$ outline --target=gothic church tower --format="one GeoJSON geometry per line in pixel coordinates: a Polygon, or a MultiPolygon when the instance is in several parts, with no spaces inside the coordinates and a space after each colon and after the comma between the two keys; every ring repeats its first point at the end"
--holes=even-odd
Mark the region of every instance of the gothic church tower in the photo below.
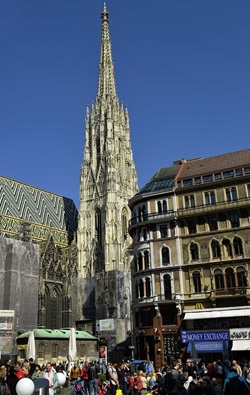
{"type": "Polygon", "coordinates": [[[85,279],[82,290],[84,295],[83,310],[83,316],[98,319],[114,318],[116,330],[116,342],[123,340],[117,338],[118,327],[128,327],[123,325],[129,309],[124,301],[131,296],[130,287],[130,264],[131,258],[128,251],[128,247],[131,242],[128,232],[128,221],[130,217],[130,211],[128,207],[128,201],[138,190],[137,176],[131,147],[128,109],[121,104],[117,98],[109,28],[109,15],[104,2],[104,9],[101,14],[102,20],[98,86],[97,97],[91,108],[87,107],[85,122],[86,123],[84,157],[82,164],[80,182],[80,205],[78,230],[79,272],[80,276],[85,279]]]}

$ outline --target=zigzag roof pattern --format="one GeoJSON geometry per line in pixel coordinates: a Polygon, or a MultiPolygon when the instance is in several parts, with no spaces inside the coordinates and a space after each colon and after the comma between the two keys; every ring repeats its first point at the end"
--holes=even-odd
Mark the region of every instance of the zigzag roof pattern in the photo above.
{"type": "Polygon", "coordinates": [[[77,231],[77,227],[78,211],[72,199],[66,198],[50,192],[1,176],[0,177],[0,215],[5,215],[9,217],[21,219],[28,222],[39,224],[74,233],[77,231]]]}

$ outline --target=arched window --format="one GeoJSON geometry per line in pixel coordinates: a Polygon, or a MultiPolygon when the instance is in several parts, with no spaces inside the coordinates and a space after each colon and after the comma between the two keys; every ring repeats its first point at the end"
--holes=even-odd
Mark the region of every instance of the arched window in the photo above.
{"type": "Polygon", "coordinates": [[[169,248],[165,247],[163,247],[161,251],[162,259],[162,265],[166,265],[170,263],[169,248]]]}
{"type": "Polygon", "coordinates": [[[190,251],[191,259],[192,261],[197,260],[199,259],[199,255],[198,246],[196,243],[191,243],[190,247],[190,251]]]}
{"type": "Polygon", "coordinates": [[[167,204],[166,200],[163,200],[163,212],[166,213],[167,213],[168,209],[167,211],[167,204]]]}
{"type": "Polygon", "coordinates": [[[157,202],[158,210],[158,214],[162,214],[162,205],[161,201],[159,201],[157,202]]]}
{"type": "Polygon", "coordinates": [[[149,253],[150,252],[146,251],[145,250],[144,255],[145,269],[149,269],[149,253]]]}
{"type": "Polygon", "coordinates": [[[226,239],[223,239],[222,244],[223,248],[223,252],[224,258],[231,258],[232,256],[232,249],[231,245],[230,240],[226,239]]]}
{"type": "Polygon", "coordinates": [[[214,271],[215,284],[215,288],[216,290],[220,290],[225,288],[224,283],[224,277],[222,271],[219,269],[218,269],[214,271]]]}
{"type": "Polygon", "coordinates": [[[238,267],[237,270],[237,279],[238,287],[247,287],[247,275],[246,271],[244,267],[238,267]]]}
{"type": "Polygon", "coordinates": [[[236,256],[243,255],[243,252],[242,241],[239,237],[235,237],[233,241],[234,251],[236,256]]]}
{"type": "Polygon", "coordinates": [[[171,284],[171,279],[170,275],[166,274],[166,276],[165,274],[163,278],[164,290],[164,295],[165,299],[172,299],[171,284]]]}
{"type": "Polygon", "coordinates": [[[225,272],[226,282],[226,286],[229,290],[230,288],[234,288],[236,287],[235,276],[235,275],[232,268],[227,268],[225,272]]]}
{"type": "Polygon", "coordinates": [[[45,295],[46,315],[46,327],[52,329],[56,329],[61,328],[62,324],[62,302],[61,293],[58,287],[54,286],[50,288],[46,285],[45,291],[45,295]]]}
{"type": "Polygon", "coordinates": [[[146,221],[147,219],[146,207],[144,204],[142,207],[142,213],[143,221],[146,221]]]}
{"type": "Polygon", "coordinates": [[[139,253],[138,260],[138,268],[139,272],[141,270],[143,270],[143,262],[142,253],[139,253]]]}
{"type": "Polygon", "coordinates": [[[211,244],[212,251],[212,255],[213,259],[217,259],[221,257],[221,254],[219,242],[215,240],[213,240],[211,244]]]}
{"type": "Polygon", "coordinates": [[[142,279],[140,279],[139,284],[139,297],[142,298],[144,297],[144,284],[142,279]]]}
{"type": "Polygon", "coordinates": [[[201,283],[200,272],[196,271],[194,272],[193,273],[193,282],[194,292],[196,293],[200,293],[201,291],[201,283]]]}
{"type": "Polygon", "coordinates": [[[146,296],[149,297],[151,296],[151,282],[149,277],[147,277],[145,282],[146,286],[146,296]]]}
{"type": "Polygon", "coordinates": [[[122,214],[122,235],[124,242],[127,238],[128,227],[127,212],[125,208],[124,208],[123,207],[122,214]]]}

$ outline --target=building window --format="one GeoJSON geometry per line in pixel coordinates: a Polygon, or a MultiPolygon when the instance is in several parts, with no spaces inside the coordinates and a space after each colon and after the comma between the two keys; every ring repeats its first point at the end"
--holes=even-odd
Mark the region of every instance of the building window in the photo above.
{"type": "Polygon", "coordinates": [[[221,254],[219,242],[215,240],[213,240],[211,244],[212,251],[212,255],[213,259],[217,259],[221,257],[221,254]]]}
{"type": "Polygon", "coordinates": [[[237,192],[235,187],[231,188],[232,189],[228,188],[226,190],[226,194],[227,202],[236,201],[237,201],[237,192]]]}
{"type": "Polygon", "coordinates": [[[236,176],[242,176],[243,175],[243,171],[241,167],[240,169],[237,169],[235,170],[236,176]]]}
{"type": "Polygon", "coordinates": [[[171,284],[171,279],[170,275],[166,274],[166,276],[165,274],[163,278],[164,288],[164,295],[165,299],[172,299],[171,284]]]}
{"type": "Polygon", "coordinates": [[[44,358],[45,356],[45,345],[43,343],[39,343],[38,345],[38,349],[37,354],[38,352],[38,358],[44,358]]]}
{"type": "Polygon", "coordinates": [[[170,259],[169,248],[167,247],[163,247],[161,251],[162,263],[162,265],[166,265],[170,263],[170,259]]]}
{"type": "Polygon", "coordinates": [[[194,220],[188,220],[187,223],[188,230],[189,234],[196,233],[196,225],[194,220]]]}
{"type": "Polygon", "coordinates": [[[139,284],[139,288],[138,286],[139,290],[139,298],[143,298],[144,296],[144,284],[142,279],[140,279],[139,284]]]}
{"type": "Polygon", "coordinates": [[[222,177],[221,173],[216,173],[215,176],[215,180],[220,180],[222,177]]]}
{"type": "Polygon", "coordinates": [[[236,256],[244,255],[243,254],[242,240],[239,237],[235,237],[233,241],[234,252],[236,256]]]}
{"type": "Polygon", "coordinates": [[[239,219],[239,215],[237,214],[230,214],[229,218],[231,225],[232,228],[238,227],[240,226],[239,219]]]}
{"type": "Polygon", "coordinates": [[[230,240],[226,239],[223,239],[222,243],[223,249],[223,257],[226,258],[232,258],[232,248],[230,240]]]}
{"type": "Polygon", "coordinates": [[[127,212],[125,208],[123,208],[121,216],[122,222],[122,235],[124,242],[127,238],[128,230],[128,225],[127,212]]]}
{"type": "Polygon", "coordinates": [[[146,288],[146,297],[150,297],[151,295],[151,282],[149,277],[147,277],[145,282],[146,288]]]}
{"type": "Polygon", "coordinates": [[[183,183],[184,186],[188,186],[192,185],[193,181],[192,183],[192,179],[186,179],[188,180],[184,180],[183,183]]]}
{"type": "Polygon", "coordinates": [[[142,253],[139,253],[138,260],[138,269],[139,271],[143,270],[143,260],[142,253]]]}
{"type": "Polygon", "coordinates": [[[213,181],[213,176],[211,175],[206,175],[208,176],[203,176],[203,182],[209,182],[213,181]]]}
{"type": "Polygon", "coordinates": [[[149,253],[150,252],[146,251],[145,250],[144,255],[145,269],[149,269],[149,253]]]}
{"type": "Polygon", "coordinates": [[[195,204],[194,195],[189,195],[191,196],[185,196],[185,208],[191,208],[195,207],[195,204]]]}
{"type": "Polygon", "coordinates": [[[195,180],[195,184],[200,184],[201,182],[201,177],[196,177],[195,180]]]}
{"type": "Polygon", "coordinates": [[[213,216],[209,217],[208,216],[208,220],[209,230],[212,231],[217,230],[218,228],[217,222],[217,218],[215,217],[211,217],[213,216]]]}
{"type": "Polygon", "coordinates": [[[215,204],[216,202],[215,195],[214,191],[210,191],[212,192],[206,192],[205,195],[205,201],[207,206],[210,205],[215,204]]]}
{"type": "Polygon", "coordinates": [[[225,285],[224,287],[224,277],[222,271],[219,269],[218,269],[214,271],[215,285],[216,290],[219,290],[224,289],[225,285]]]}
{"type": "Polygon", "coordinates": [[[53,343],[51,346],[51,354],[52,358],[57,358],[58,356],[58,344],[53,343]]]}
{"type": "Polygon", "coordinates": [[[232,268],[227,268],[225,272],[226,281],[226,285],[228,289],[233,288],[237,287],[236,286],[235,280],[235,276],[232,268]]]}
{"type": "Polygon", "coordinates": [[[191,243],[190,248],[191,259],[192,261],[200,259],[199,258],[198,245],[195,243],[191,243]]]}
{"type": "Polygon", "coordinates": [[[147,229],[145,228],[143,228],[143,237],[144,241],[146,241],[148,237],[147,236],[147,229]]]}
{"type": "Polygon", "coordinates": [[[163,238],[168,237],[168,229],[167,225],[163,225],[161,226],[160,227],[160,237],[163,238]]]}
{"type": "Polygon", "coordinates": [[[86,345],[82,343],[80,343],[80,355],[82,359],[86,354],[86,345]]]}
{"type": "Polygon", "coordinates": [[[196,293],[200,293],[201,291],[201,282],[200,273],[197,271],[193,273],[193,282],[194,292],[196,293]]]}
{"type": "Polygon", "coordinates": [[[247,188],[248,198],[250,198],[250,185],[248,185],[247,188]]]}
{"type": "Polygon", "coordinates": [[[223,172],[223,177],[226,178],[230,178],[234,177],[234,171],[232,170],[228,171],[223,172]]]}
{"type": "Polygon", "coordinates": [[[162,214],[162,205],[161,201],[158,201],[157,204],[158,210],[158,214],[162,214]]]}
{"type": "Polygon", "coordinates": [[[166,213],[167,213],[168,209],[167,208],[167,204],[166,200],[163,200],[162,205],[163,203],[163,212],[166,213]]]}
{"type": "Polygon", "coordinates": [[[237,282],[239,287],[247,287],[247,273],[244,267],[240,267],[238,268],[237,269],[237,282]]]}
{"type": "Polygon", "coordinates": [[[247,167],[245,168],[244,169],[245,174],[250,174],[250,167],[247,167]]]}

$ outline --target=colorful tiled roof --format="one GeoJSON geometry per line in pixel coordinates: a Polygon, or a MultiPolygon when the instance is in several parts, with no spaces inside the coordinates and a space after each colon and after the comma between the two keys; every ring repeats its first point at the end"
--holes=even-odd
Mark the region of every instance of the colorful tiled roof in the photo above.
{"type": "MultiPolygon", "coordinates": [[[[0,177],[0,213],[5,221],[5,231],[7,226],[8,228],[6,218],[11,219],[15,222],[15,219],[26,221],[31,224],[35,224],[65,232],[73,233],[77,231],[77,225],[78,213],[75,205],[72,199],[69,199],[47,191],[42,190],[32,186],[1,176],[0,177]]],[[[16,233],[15,225],[8,225],[13,228],[9,233],[16,233]]],[[[39,239],[40,235],[37,235],[37,239],[39,239]]]]}

